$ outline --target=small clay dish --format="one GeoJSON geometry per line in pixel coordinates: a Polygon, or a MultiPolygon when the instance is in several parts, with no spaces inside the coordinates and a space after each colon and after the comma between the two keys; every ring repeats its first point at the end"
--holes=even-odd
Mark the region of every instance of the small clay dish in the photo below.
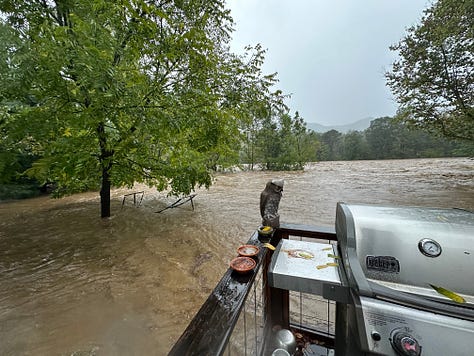
{"type": "Polygon", "coordinates": [[[237,250],[237,251],[240,256],[250,257],[258,255],[259,249],[257,246],[253,245],[241,245],[237,250]]]}
{"type": "Polygon", "coordinates": [[[230,266],[233,270],[237,272],[242,274],[250,272],[256,266],[256,262],[251,258],[249,257],[236,257],[231,261],[230,266]]]}

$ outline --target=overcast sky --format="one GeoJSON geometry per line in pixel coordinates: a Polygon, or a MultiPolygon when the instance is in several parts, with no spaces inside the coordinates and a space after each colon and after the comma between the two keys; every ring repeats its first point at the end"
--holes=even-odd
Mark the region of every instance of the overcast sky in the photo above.
{"type": "Polygon", "coordinates": [[[429,0],[226,0],[236,25],[231,46],[233,52],[242,53],[245,45],[261,43],[263,47],[267,49],[266,60],[263,68],[265,73],[278,72],[279,81],[277,88],[293,96],[287,102],[293,114],[296,110],[308,122],[315,122],[325,125],[336,125],[349,123],[368,117],[394,116],[397,106],[385,83],[384,72],[390,69],[397,55],[387,47],[397,42],[403,37],[407,28],[420,22],[423,10],[430,4],[429,0]]]}

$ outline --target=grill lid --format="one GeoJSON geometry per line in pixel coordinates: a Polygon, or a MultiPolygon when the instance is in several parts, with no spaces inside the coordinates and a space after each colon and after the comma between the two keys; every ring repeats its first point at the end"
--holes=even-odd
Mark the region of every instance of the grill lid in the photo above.
{"type": "Polygon", "coordinates": [[[451,300],[435,290],[432,286],[441,287],[460,295],[470,304],[474,305],[474,283],[472,283],[472,272],[474,268],[474,213],[458,209],[442,209],[418,207],[399,207],[345,204],[340,202],[337,207],[336,220],[336,230],[344,266],[350,286],[363,295],[373,295],[374,291],[370,286],[369,281],[385,286],[397,291],[401,291],[447,301],[451,300]]]}

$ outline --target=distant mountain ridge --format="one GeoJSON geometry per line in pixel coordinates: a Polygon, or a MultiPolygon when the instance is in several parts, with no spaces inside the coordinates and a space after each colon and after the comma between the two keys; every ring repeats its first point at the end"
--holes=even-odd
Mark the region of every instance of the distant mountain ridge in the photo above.
{"type": "Polygon", "coordinates": [[[371,122],[375,118],[369,117],[348,124],[342,125],[337,125],[327,126],[316,123],[307,123],[307,128],[319,133],[323,133],[332,130],[336,130],[342,133],[346,133],[350,131],[363,131],[369,127],[371,122]]]}

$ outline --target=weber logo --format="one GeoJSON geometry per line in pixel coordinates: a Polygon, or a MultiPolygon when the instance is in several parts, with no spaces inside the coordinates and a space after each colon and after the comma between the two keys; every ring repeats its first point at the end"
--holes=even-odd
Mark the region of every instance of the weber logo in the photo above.
{"type": "Polygon", "coordinates": [[[391,273],[400,273],[400,266],[399,261],[395,258],[391,256],[366,256],[366,263],[367,269],[381,271],[391,273]]]}

